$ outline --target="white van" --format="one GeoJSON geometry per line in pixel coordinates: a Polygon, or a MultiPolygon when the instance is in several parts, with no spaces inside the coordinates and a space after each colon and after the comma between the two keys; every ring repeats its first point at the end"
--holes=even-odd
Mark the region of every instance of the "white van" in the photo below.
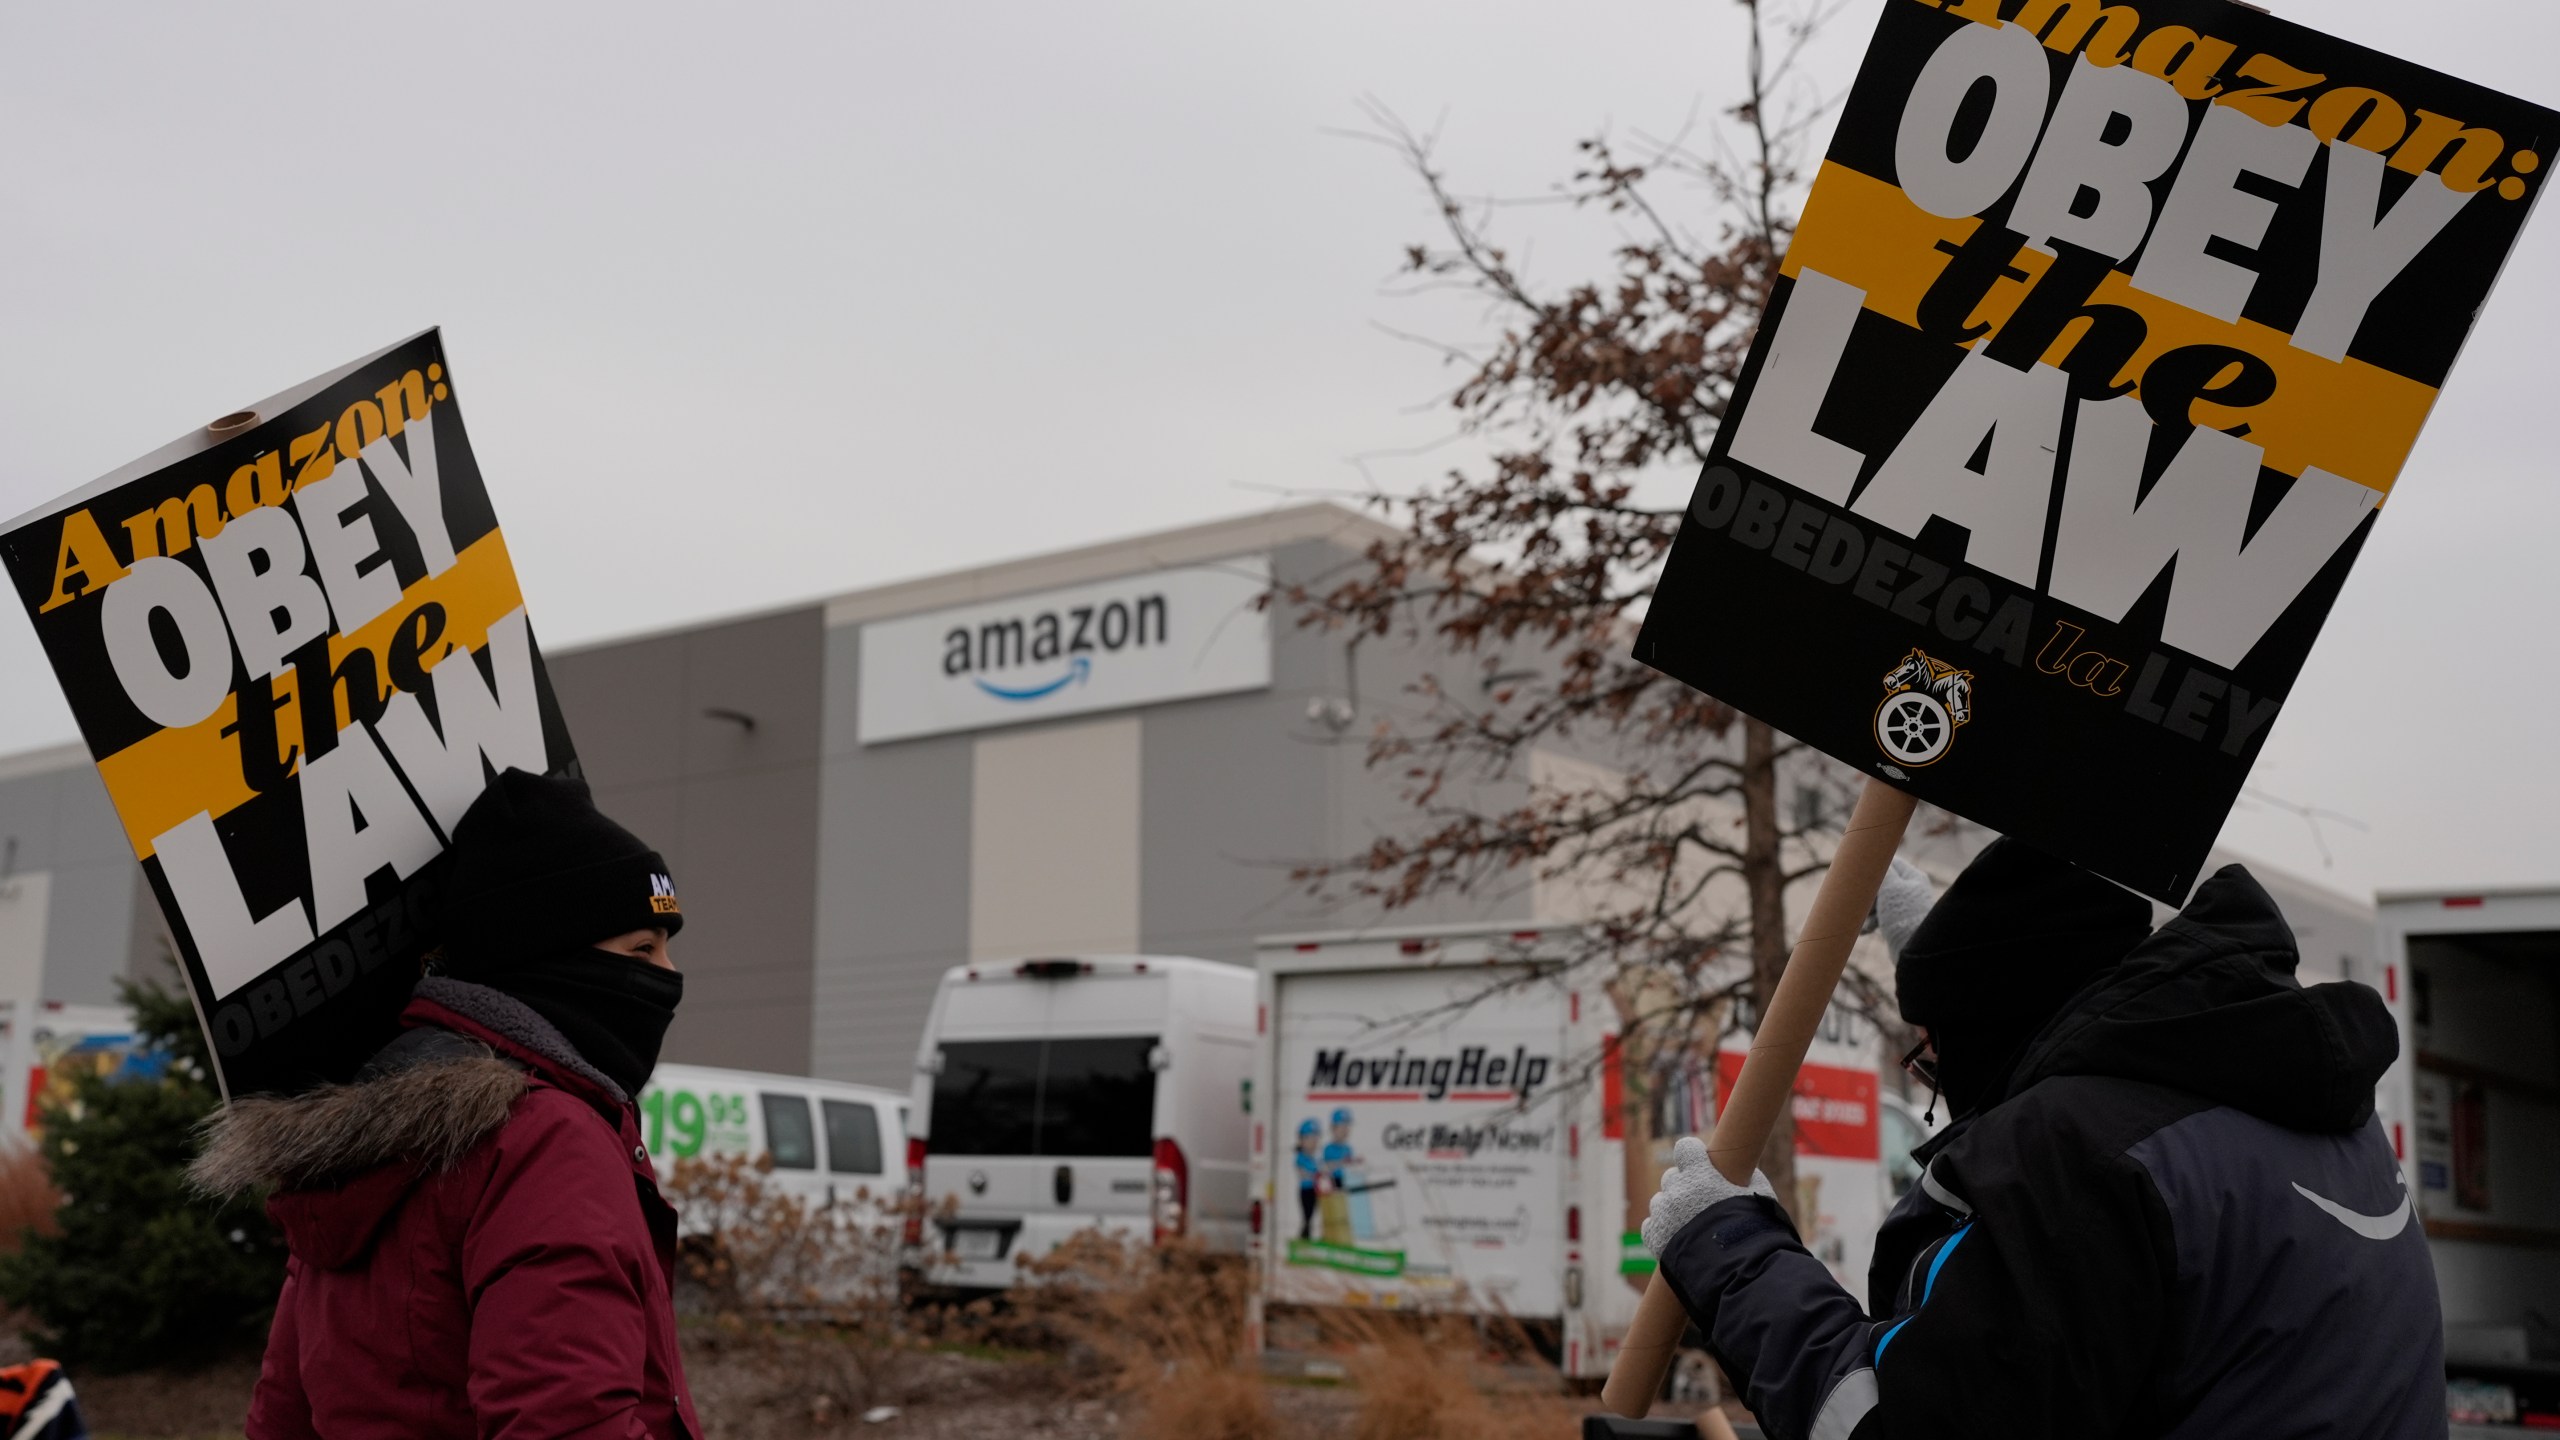
{"type": "Polygon", "coordinates": [[[732,1155],[771,1159],[770,1181],[816,1205],[850,1202],[859,1194],[886,1203],[905,1187],[894,1165],[905,1145],[905,1097],[892,1090],[791,1076],[663,1063],[654,1071],[639,1100],[644,1139],[662,1184],[680,1159],[732,1155]]]}
{"type": "Polygon", "coordinates": [[[1072,1234],[1092,1228],[1152,1243],[1187,1232],[1218,1250],[1243,1252],[1247,1212],[1245,1082],[1253,1057],[1256,981],[1247,968],[1190,958],[1114,956],[963,965],[944,973],[919,1045],[908,1145],[909,1174],[927,1213],[909,1228],[926,1284],[985,1291],[1013,1284],[1020,1261],[1045,1255],[1072,1234]]]}

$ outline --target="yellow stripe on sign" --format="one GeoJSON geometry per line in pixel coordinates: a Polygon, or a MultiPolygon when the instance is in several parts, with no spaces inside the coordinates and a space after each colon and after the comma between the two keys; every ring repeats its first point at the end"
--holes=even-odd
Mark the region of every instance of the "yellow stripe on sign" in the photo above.
{"type": "MultiPolygon", "coordinates": [[[[187,728],[162,730],[98,762],[98,769],[138,858],[150,856],[154,838],[201,811],[218,818],[254,797],[243,776],[238,737],[221,733],[233,723],[239,698],[234,694],[207,719],[187,728]]],[[[461,552],[452,568],[403,592],[402,601],[356,633],[330,638],[332,668],[355,650],[372,650],[381,683],[388,689],[387,652],[402,623],[422,602],[435,601],[445,607],[446,627],[425,661],[430,670],[442,659],[485,646],[489,626],[522,604],[520,589],[501,532],[494,530],[461,552]]],[[[276,713],[280,754],[302,742],[294,672],[287,668],[272,682],[282,704],[276,713]]]]}
{"type": "MultiPolygon", "coordinates": [[[[2252,321],[2225,322],[2133,288],[2120,271],[2101,280],[2088,303],[2122,306],[2141,315],[2149,333],[2125,373],[2136,376],[2163,352],[2186,345],[2219,343],[2264,359],[2277,375],[2274,393],[2264,404],[2240,409],[2199,402],[2192,411],[2198,422],[2221,428],[2246,421],[2270,468],[2295,476],[2312,465],[2387,495],[2435,399],[2435,388],[2351,358],[2337,363],[2291,347],[2284,332],[2252,321]]],[[[1924,212],[1894,186],[1828,161],[1821,168],[1781,272],[1792,278],[1806,265],[1866,292],[1865,309],[1916,326],[1919,302],[1949,261],[1935,244],[1965,240],[1983,222],[1977,217],[1946,219],[1924,212]]],[[[1989,324],[1995,335],[2051,261],[2048,256],[2023,248],[2012,264],[2030,278],[1998,282],[1968,320],[1989,324]]],[[[2087,327],[2075,322],[2043,354],[2044,363],[2057,364],[2087,327]]]]}

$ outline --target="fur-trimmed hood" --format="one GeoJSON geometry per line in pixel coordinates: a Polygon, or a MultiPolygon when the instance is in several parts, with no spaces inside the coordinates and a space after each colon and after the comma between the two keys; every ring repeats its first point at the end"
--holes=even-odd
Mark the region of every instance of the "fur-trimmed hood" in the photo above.
{"type": "Polygon", "coordinates": [[[551,1024],[519,1002],[493,989],[437,976],[421,981],[399,1036],[374,1056],[354,1080],[294,1094],[239,1096],[205,1122],[203,1152],[190,1168],[191,1181],[206,1192],[229,1195],[269,1186],[279,1193],[269,1208],[284,1223],[295,1252],[324,1267],[353,1262],[420,1179],[451,1170],[503,1127],[536,1079],[574,1093],[606,1112],[628,1104],[619,1088],[585,1062],[551,1024]]]}
{"type": "Polygon", "coordinates": [[[482,1139],[499,1129],[528,1085],[526,1073],[477,1043],[448,1035],[452,1049],[403,1067],[292,1096],[240,1096],[208,1121],[206,1148],[190,1168],[190,1180],[209,1193],[233,1194],[265,1186],[287,1191],[328,1188],[395,1161],[410,1160],[428,1174],[452,1168],[482,1139]]]}

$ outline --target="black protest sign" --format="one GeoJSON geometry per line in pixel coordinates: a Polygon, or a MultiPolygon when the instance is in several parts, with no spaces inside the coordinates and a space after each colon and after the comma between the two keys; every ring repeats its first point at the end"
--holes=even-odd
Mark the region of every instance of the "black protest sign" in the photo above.
{"type": "Polygon", "coordinates": [[[439,860],[452,825],[484,786],[489,767],[572,772],[574,757],[524,611],[520,590],[463,424],[438,334],[431,331],[260,403],[246,416],[182,440],[18,521],[0,535],[0,555],[46,651],[173,934],[227,1093],[281,1089],[348,1075],[383,1039],[432,942],[439,860]]]}
{"type": "Polygon", "coordinates": [[[2555,113],[2221,0],[1888,0],[1638,642],[1638,657],[1900,788],[2168,901],[2189,889],[2539,190],[2560,132],[2555,113]]]}

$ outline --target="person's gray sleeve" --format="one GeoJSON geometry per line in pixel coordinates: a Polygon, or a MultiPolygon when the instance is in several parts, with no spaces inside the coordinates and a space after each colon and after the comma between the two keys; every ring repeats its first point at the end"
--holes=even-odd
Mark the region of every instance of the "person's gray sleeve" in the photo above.
{"type": "Polygon", "coordinates": [[[1665,1279],[1700,1327],[1767,1435],[1782,1440],[1848,1440],[1872,1407],[1876,1386],[1870,1355],[1878,1328],[1821,1263],[1805,1250],[1781,1208],[1772,1200],[1754,1196],[1725,1201],[1704,1213],[1666,1247],[1660,1266],[1665,1279]]]}
{"type": "Polygon", "coordinates": [[[1662,1269],[1773,1440],[1856,1440],[1963,1435],[2103,1437],[2123,1432],[2149,1401],[2175,1263],[2165,1208],[2136,1166],[2090,1162],[2064,1145],[2031,1154],[1957,1203],[1968,1212],[1956,1229],[1921,1254],[1909,1314],[1873,1321],[1802,1246],[1776,1204],[1760,1199],[1729,1201],[1702,1215],[1664,1250],[1662,1269]]]}

